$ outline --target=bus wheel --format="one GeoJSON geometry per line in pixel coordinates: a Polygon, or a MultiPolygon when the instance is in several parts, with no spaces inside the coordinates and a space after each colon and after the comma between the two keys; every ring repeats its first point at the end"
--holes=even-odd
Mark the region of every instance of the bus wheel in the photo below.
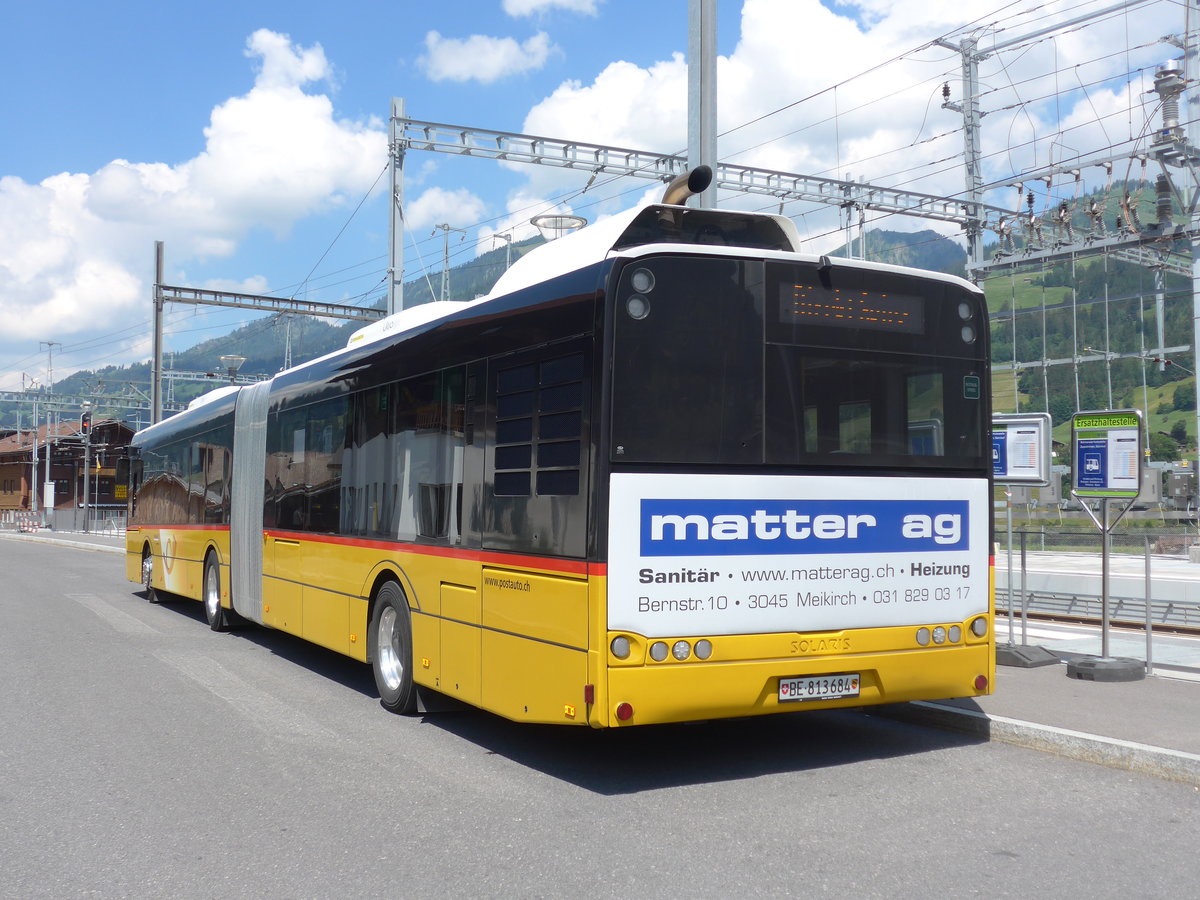
{"type": "Polygon", "coordinates": [[[382,585],[377,594],[369,631],[369,646],[372,652],[372,667],[382,706],[392,712],[406,714],[414,712],[416,707],[416,695],[412,671],[412,635],[408,604],[398,583],[389,581],[382,585]]]}
{"type": "Polygon", "coordinates": [[[229,625],[228,617],[220,602],[220,580],[219,567],[214,553],[210,553],[205,560],[203,584],[203,600],[207,619],[210,629],[218,632],[226,630],[229,625]]]}
{"type": "Polygon", "coordinates": [[[152,552],[148,546],[143,550],[141,566],[142,583],[144,588],[146,599],[151,603],[157,603],[159,598],[156,591],[152,585],[153,571],[153,557],[152,552]]]}

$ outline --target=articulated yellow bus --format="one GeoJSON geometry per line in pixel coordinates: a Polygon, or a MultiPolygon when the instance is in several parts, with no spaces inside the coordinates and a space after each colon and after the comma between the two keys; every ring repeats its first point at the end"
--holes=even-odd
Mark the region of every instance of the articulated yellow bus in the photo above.
{"type": "Polygon", "coordinates": [[[672,187],[662,203],[632,210],[538,248],[516,263],[485,298],[415,307],[360,330],[345,349],[247,387],[219,389],[136,436],[131,449],[127,573],[154,599],[161,591],[201,600],[214,630],[241,619],[282,630],[371,665],[384,707],[410,713],[441,693],[513,720],[612,727],[986,694],[994,683],[988,324],[982,293],[957,277],[802,253],[791,221],[770,215],[687,208],[690,187],[672,187]]]}

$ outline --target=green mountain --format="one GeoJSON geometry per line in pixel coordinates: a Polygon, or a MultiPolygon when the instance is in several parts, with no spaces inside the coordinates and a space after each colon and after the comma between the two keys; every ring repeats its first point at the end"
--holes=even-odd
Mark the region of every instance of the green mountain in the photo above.
{"type": "Polygon", "coordinates": [[[859,239],[842,246],[829,255],[863,257],[872,261],[931,270],[966,277],[966,251],[951,239],[930,230],[914,232],[900,232],[877,229],[865,232],[865,255],[859,239]]]}

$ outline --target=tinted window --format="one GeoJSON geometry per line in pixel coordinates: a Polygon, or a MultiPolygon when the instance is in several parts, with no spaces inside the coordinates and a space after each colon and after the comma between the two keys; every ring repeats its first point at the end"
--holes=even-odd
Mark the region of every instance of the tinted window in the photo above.
{"type": "Polygon", "coordinates": [[[612,460],[645,463],[983,468],[988,404],[986,317],[978,294],[944,281],[845,266],[824,267],[697,257],[656,257],[629,263],[622,271],[615,296],[612,431],[612,460]]]}

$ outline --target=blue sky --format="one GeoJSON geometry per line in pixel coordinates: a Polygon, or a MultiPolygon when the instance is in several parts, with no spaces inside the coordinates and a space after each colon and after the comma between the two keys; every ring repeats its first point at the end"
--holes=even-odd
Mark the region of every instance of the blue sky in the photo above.
{"type": "MultiPolygon", "coordinates": [[[[354,302],[380,293],[387,251],[386,165],[386,120],[391,96],[405,97],[412,118],[669,152],[686,146],[687,0],[471,0],[467,2],[167,3],[68,1],[6,5],[0,52],[0,390],[20,390],[23,374],[45,378],[44,341],[57,341],[55,374],[148,358],[153,240],[165,240],[168,283],[354,302]]],[[[813,0],[718,0],[720,156],[741,164],[884,183],[943,195],[962,190],[960,117],[939,105],[943,81],[958,94],[958,56],[927,42],[976,30],[984,41],[1028,33],[1111,2],[1059,2],[1037,7],[998,0],[866,0],[823,4],[813,0]]],[[[985,179],[1001,179],[1026,167],[1145,139],[1147,72],[1173,52],[1156,39],[1183,28],[1178,4],[1156,0],[1127,13],[985,61],[985,179]]],[[[658,192],[650,182],[618,183],[581,194],[587,175],[412,152],[406,160],[406,278],[439,274],[442,244],[431,228],[443,220],[469,232],[453,246],[457,263],[493,246],[497,229],[526,236],[532,214],[556,208],[595,219],[658,192]]],[[[183,349],[232,327],[246,316],[168,306],[169,349],[183,349]]],[[[842,242],[838,219],[827,209],[789,204],[784,210],[810,239],[808,249],[821,253],[842,242]]],[[[931,226],[929,221],[891,219],[873,224],[907,230],[931,226]]],[[[1043,201],[1057,201],[1063,188],[1051,185],[1043,201]]],[[[730,195],[721,204],[764,205],[730,195]]]]}

